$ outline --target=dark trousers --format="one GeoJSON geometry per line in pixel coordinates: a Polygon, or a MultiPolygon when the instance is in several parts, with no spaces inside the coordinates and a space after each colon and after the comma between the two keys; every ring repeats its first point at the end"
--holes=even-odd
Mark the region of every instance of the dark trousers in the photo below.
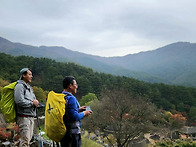
{"type": "Polygon", "coordinates": [[[77,134],[67,133],[66,134],[60,142],[61,143],[61,147],[81,147],[81,134],[77,134]]]}

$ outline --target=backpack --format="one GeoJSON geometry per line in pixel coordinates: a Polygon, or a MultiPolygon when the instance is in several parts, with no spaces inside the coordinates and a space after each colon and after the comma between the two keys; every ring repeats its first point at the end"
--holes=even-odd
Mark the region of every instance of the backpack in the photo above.
{"type": "Polygon", "coordinates": [[[2,97],[0,101],[0,105],[1,111],[8,122],[15,122],[16,114],[15,108],[14,93],[14,89],[17,83],[18,82],[14,82],[10,84],[4,87],[3,86],[2,97]]]}
{"type": "Polygon", "coordinates": [[[66,102],[65,97],[66,95],[53,92],[55,91],[50,91],[48,95],[48,96],[45,109],[45,132],[48,137],[52,140],[56,142],[61,142],[59,141],[63,138],[66,133],[66,127],[63,121],[63,117],[65,113],[66,102]]]}

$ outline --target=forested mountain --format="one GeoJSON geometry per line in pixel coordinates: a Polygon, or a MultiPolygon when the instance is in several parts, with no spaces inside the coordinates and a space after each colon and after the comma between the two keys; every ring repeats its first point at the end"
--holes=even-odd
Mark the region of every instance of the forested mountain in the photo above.
{"type": "Polygon", "coordinates": [[[189,88],[181,86],[177,86],[161,84],[154,84],[141,81],[131,78],[125,77],[115,76],[108,74],[95,72],[91,69],[72,63],[67,63],[57,62],[53,60],[45,58],[39,58],[24,56],[18,56],[16,57],[2,53],[0,53],[0,78],[7,80],[11,82],[16,81],[19,77],[19,72],[21,68],[27,67],[31,68],[33,72],[33,81],[30,85],[40,87],[47,91],[53,90],[56,92],[61,92],[63,88],[62,87],[62,81],[65,75],[70,75],[75,76],[79,85],[77,96],[79,99],[83,96],[89,93],[94,93],[100,99],[101,94],[104,88],[115,90],[123,89],[124,90],[143,97],[143,98],[147,98],[152,102],[158,106],[156,107],[168,110],[175,110],[186,113],[192,118],[196,119],[196,114],[194,110],[196,109],[196,88],[189,88]]]}
{"type": "Polygon", "coordinates": [[[129,70],[133,70],[147,73],[154,76],[161,77],[166,80],[170,81],[171,83],[176,84],[190,86],[196,86],[196,44],[193,44],[185,42],[180,42],[172,44],[171,44],[161,48],[151,51],[143,52],[136,54],[129,55],[122,57],[113,57],[109,59],[107,58],[106,57],[104,62],[112,65],[116,65],[120,66],[129,70]]]}
{"type": "Polygon", "coordinates": [[[57,61],[70,62],[74,62],[81,65],[91,68],[96,71],[108,73],[116,75],[131,77],[141,80],[151,82],[173,84],[196,87],[196,57],[196,44],[184,42],[180,42],[168,45],[157,49],[152,51],[143,52],[136,54],[131,54],[126,56],[120,57],[104,57],[94,56],[70,50],[63,47],[50,47],[42,46],[38,47],[26,45],[19,43],[14,43],[5,39],[0,37],[0,51],[15,56],[22,55],[26,55],[36,57],[44,57],[51,58],[57,61]]]}

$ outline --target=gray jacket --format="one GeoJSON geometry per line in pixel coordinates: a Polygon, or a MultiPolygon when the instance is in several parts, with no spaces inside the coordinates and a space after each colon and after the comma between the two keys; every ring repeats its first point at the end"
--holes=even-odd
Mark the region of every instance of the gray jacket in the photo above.
{"type": "Polygon", "coordinates": [[[22,80],[18,80],[14,90],[14,96],[16,107],[16,112],[19,114],[23,115],[27,115],[35,117],[36,115],[36,107],[34,106],[32,101],[36,99],[35,94],[34,96],[33,90],[30,85],[28,87],[27,84],[22,80]]]}

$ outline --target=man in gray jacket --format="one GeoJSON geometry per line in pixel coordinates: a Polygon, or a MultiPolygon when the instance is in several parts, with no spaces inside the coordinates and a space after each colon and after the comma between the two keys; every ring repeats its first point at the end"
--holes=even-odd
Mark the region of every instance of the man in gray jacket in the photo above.
{"type": "Polygon", "coordinates": [[[31,86],[29,84],[31,81],[33,76],[31,70],[27,68],[23,68],[20,72],[21,75],[20,80],[18,80],[14,90],[14,96],[16,107],[17,119],[16,121],[19,127],[21,138],[20,147],[29,147],[30,145],[30,141],[33,135],[34,123],[34,118],[36,115],[36,107],[38,106],[39,102],[36,98],[33,92],[33,90],[31,86]]]}

